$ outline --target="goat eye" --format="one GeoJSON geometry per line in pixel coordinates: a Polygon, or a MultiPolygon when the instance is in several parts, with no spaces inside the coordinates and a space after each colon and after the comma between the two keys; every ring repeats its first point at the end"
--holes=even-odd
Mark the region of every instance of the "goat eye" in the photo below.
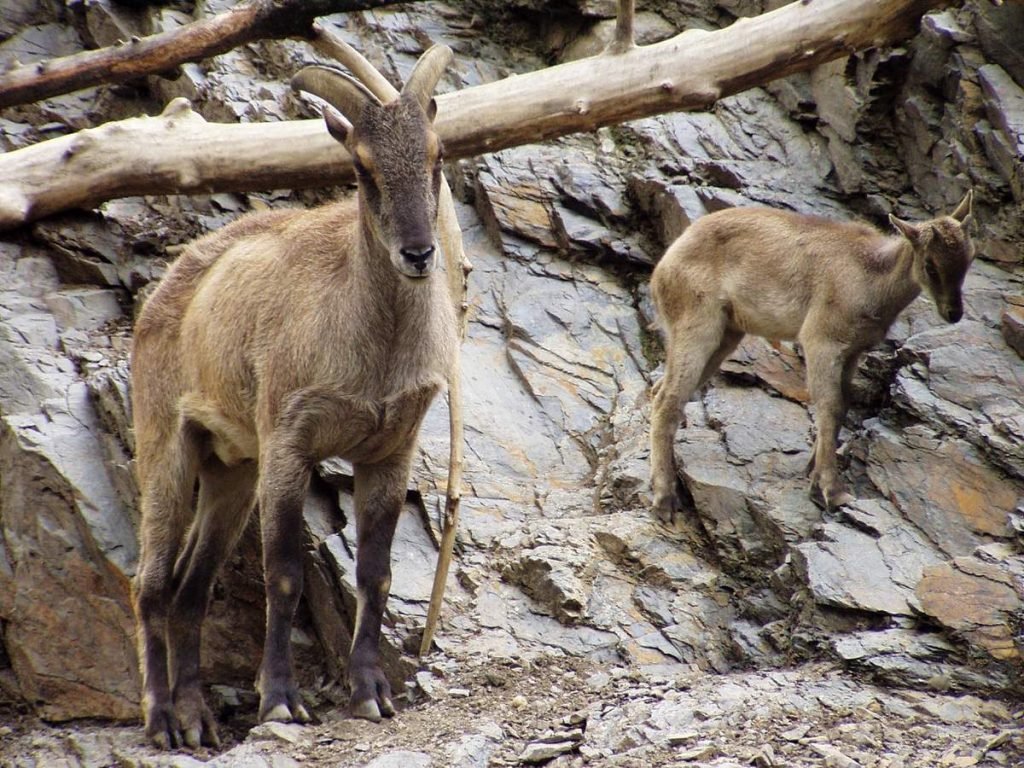
{"type": "Polygon", "coordinates": [[[930,261],[925,263],[925,271],[928,278],[933,281],[937,281],[939,276],[938,271],[934,263],[930,261]]]}

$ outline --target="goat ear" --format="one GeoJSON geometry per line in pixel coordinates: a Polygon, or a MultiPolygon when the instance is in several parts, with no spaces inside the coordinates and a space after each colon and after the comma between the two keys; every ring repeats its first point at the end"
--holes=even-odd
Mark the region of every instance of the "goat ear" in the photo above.
{"type": "Polygon", "coordinates": [[[917,243],[921,232],[919,227],[909,222],[902,220],[889,213],[889,222],[898,230],[912,243],[917,243]]]}
{"type": "Polygon", "coordinates": [[[379,105],[380,101],[364,86],[353,78],[339,71],[324,66],[310,66],[304,68],[293,76],[291,83],[294,90],[303,90],[319,97],[335,108],[351,123],[357,123],[366,105],[372,103],[379,105]]]}
{"type": "Polygon", "coordinates": [[[415,98],[422,108],[427,112],[434,91],[441,76],[453,57],[452,50],[446,45],[435,45],[430,48],[420,57],[402,90],[402,96],[407,94],[415,98]]]}
{"type": "Polygon", "coordinates": [[[970,189],[962,200],[950,216],[960,222],[962,227],[966,227],[972,214],[973,189],[970,189]]]}
{"type": "Polygon", "coordinates": [[[331,136],[344,145],[353,128],[352,123],[343,115],[331,106],[329,104],[325,104],[322,112],[326,126],[331,136]]]}

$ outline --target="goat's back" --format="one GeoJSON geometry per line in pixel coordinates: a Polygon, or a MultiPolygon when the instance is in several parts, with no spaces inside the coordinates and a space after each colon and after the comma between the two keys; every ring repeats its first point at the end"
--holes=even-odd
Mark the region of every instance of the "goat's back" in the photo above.
{"type": "Polygon", "coordinates": [[[652,274],[652,292],[661,316],[670,321],[700,307],[724,308],[733,328],[772,338],[795,339],[811,307],[843,301],[845,296],[861,294],[872,273],[888,270],[892,263],[886,237],[869,225],[856,222],[841,222],[766,208],[733,208],[709,214],[697,220],[670,246],[652,274]]]}

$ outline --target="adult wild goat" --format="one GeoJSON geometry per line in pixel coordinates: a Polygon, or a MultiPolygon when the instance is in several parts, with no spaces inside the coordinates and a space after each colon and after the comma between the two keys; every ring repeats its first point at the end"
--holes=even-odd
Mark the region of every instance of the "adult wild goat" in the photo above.
{"type": "Polygon", "coordinates": [[[850,401],[850,385],[860,354],[881,341],[895,318],[925,287],[943,319],[954,324],[962,318],[962,284],[975,253],[968,233],[973,195],[969,191],[951,215],[914,225],[889,215],[899,234],[889,238],[867,224],[838,222],[765,208],[736,208],[709,214],[693,223],[668,249],[654,271],[650,286],[667,342],[665,377],[655,386],[651,423],[651,465],[654,513],[668,523],[679,508],[673,445],[683,406],[693,392],[713,375],[747,332],[775,340],[799,340],[805,353],[809,393],[814,404],[817,435],[810,465],[812,493],[819,492],[829,510],[853,499],[840,482],[835,455],[838,433],[850,401]]]}
{"type": "Polygon", "coordinates": [[[146,736],[159,747],[218,745],[215,724],[200,689],[200,634],[211,585],[256,505],[260,510],[267,609],[266,639],[258,678],[259,720],[309,720],[295,684],[289,639],[292,620],[302,588],[303,504],[316,461],[335,454],[352,460],[355,475],[358,605],[348,671],[353,715],[373,720],[394,714],[389,685],[379,665],[380,624],[390,587],[390,546],[406,492],[418,429],[428,406],[445,383],[457,341],[456,322],[446,283],[439,275],[434,237],[443,148],[432,126],[437,107],[431,95],[452,53],[437,45],[422,55],[398,99],[384,106],[353,78],[323,67],[308,67],[294,76],[293,86],[324,98],[326,127],[352,156],[359,186],[356,198],[307,211],[273,211],[247,216],[187,246],[142,310],[135,329],[132,374],[138,479],[142,497],[141,560],[135,587],[146,736]]]}

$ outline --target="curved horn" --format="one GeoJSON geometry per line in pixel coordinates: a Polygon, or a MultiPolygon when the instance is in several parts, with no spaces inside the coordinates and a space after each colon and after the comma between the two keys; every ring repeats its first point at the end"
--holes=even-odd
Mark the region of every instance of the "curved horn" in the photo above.
{"type": "Polygon", "coordinates": [[[401,92],[403,96],[407,94],[415,98],[420,105],[426,111],[432,97],[438,81],[453,57],[452,51],[448,46],[438,44],[431,47],[420,57],[401,92]]]}
{"type": "Polygon", "coordinates": [[[951,217],[962,223],[972,214],[973,189],[969,189],[965,196],[952,213],[951,217]]]}
{"type": "Polygon", "coordinates": [[[352,77],[332,68],[316,65],[305,67],[294,75],[291,81],[293,89],[306,91],[325,100],[339,111],[350,121],[356,122],[367,102],[380,105],[380,101],[364,86],[352,77]]]}

